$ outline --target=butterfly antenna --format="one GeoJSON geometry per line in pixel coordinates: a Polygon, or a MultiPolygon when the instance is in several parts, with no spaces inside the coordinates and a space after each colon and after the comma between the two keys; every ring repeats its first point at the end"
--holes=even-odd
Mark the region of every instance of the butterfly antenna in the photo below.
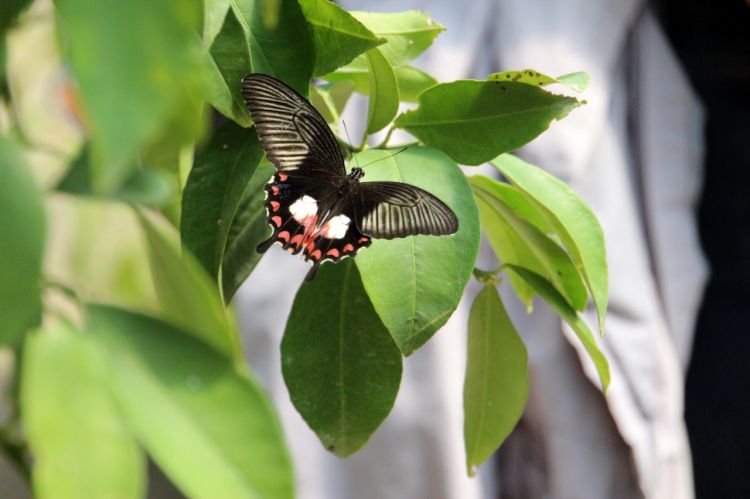
{"type": "MultiPolygon", "coordinates": [[[[352,144],[353,144],[350,137],[348,133],[348,129],[347,128],[344,120],[342,118],[342,123],[347,139],[351,145],[352,144]]],[[[358,155],[354,154],[352,156],[357,167],[359,167],[357,156],[358,155]]]]}
{"type": "Polygon", "coordinates": [[[390,158],[403,152],[408,149],[408,147],[404,147],[399,150],[385,157],[374,160],[366,164],[361,166],[361,168],[363,168],[374,163],[390,158]]]}

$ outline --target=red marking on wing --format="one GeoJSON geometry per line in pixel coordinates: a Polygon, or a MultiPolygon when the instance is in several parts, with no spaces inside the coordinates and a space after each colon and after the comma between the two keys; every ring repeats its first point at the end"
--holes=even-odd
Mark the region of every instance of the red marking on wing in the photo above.
{"type": "Polygon", "coordinates": [[[338,257],[340,253],[339,253],[338,249],[334,248],[333,248],[331,249],[330,249],[326,252],[326,256],[330,256],[335,258],[338,257]]]}
{"type": "Polygon", "coordinates": [[[352,244],[346,244],[342,249],[343,253],[351,252],[354,251],[354,248],[352,244]]]}
{"type": "Polygon", "coordinates": [[[278,201],[271,201],[270,204],[273,212],[275,212],[279,210],[280,204],[278,201]]]}
{"type": "Polygon", "coordinates": [[[322,257],[322,253],[320,249],[316,249],[318,250],[313,251],[310,255],[313,259],[318,260],[322,257]]]}
{"type": "Polygon", "coordinates": [[[361,244],[362,243],[367,242],[369,239],[370,238],[366,236],[362,236],[360,237],[359,237],[357,242],[361,244]]]}
{"type": "Polygon", "coordinates": [[[277,236],[277,237],[285,242],[288,242],[290,238],[290,233],[287,231],[280,231],[277,236]]]}
{"type": "Polygon", "coordinates": [[[276,227],[280,227],[282,225],[282,221],[281,217],[277,216],[270,217],[272,222],[276,227]]]}
{"type": "Polygon", "coordinates": [[[278,176],[279,180],[283,182],[287,180],[288,176],[285,174],[279,173],[278,176]]]}
{"type": "Polygon", "coordinates": [[[278,195],[279,193],[279,187],[275,185],[273,185],[272,184],[271,189],[273,195],[278,195]]]}
{"type": "Polygon", "coordinates": [[[291,238],[290,244],[294,244],[296,245],[301,243],[303,238],[302,234],[298,234],[291,238]]]}

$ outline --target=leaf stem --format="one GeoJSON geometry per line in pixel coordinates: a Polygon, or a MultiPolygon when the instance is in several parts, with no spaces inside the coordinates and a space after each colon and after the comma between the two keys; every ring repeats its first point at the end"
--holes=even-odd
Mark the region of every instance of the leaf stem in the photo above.
{"type": "Polygon", "coordinates": [[[381,149],[387,148],[387,145],[392,135],[395,130],[395,127],[391,126],[388,130],[386,135],[383,140],[380,144],[376,146],[376,148],[381,149]]]}
{"type": "Polygon", "coordinates": [[[473,270],[473,275],[480,283],[487,284],[497,285],[501,283],[503,279],[498,275],[505,270],[505,266],[506,265],[502,264],[495,269],[490,271],[485,271],[475,267],[473,270]]]}

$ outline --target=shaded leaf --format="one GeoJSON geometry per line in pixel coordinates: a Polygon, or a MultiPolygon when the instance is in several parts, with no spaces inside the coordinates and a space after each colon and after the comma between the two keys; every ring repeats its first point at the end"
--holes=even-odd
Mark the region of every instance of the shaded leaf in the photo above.
{"type": "Polygon", "coordinates": [[[29,336],[23,353],[21,399],[23,423],[34,458],[33,481],[35,494],[41,498],[67,498],[74,499],[87,497],[140,498],[145,494],[145,458],[121,417],[105,381],[109,366],[96,345],[71,325],[63,322],[54,322],[29,336]]]}
{"type": "Polygon", "coordinates": [[[315,68],[312,74],[317,75],[325,74],[345,65],[361,54],[385,42],[385,40],[376,36],[348,12],[330,0],[300,0],[300,6],[311,27],[313,41],[315,46],[315,68]]]}
{"type": "Polygon", "coordinates": [[[445,155],[434,149],[414,147],[387,159],[382,159],[393,153],[385,150],[369,150],[357,157],[360,165],[380,160],[365,167],[366,181],[383,180],[406,182],[424,189],[446,203],[459,218],[459,232],[449,236],[414,236],[391,240],[373,240],[371,247],[360,252],[355,260],[362,276],[362,280],[375,309],[403,353],[408,355],[422,345],[446,322],[458,305],[471,274],[478,250],[479,240],[479,222],[477,209],[466,178],[456,164],[445,155]]]}
{"type": "Polygon", "coordinates": [[[265,395],[252,379],[237,372],[232,361],[216,353],[214,349],[169,325],[151,318],[107,306],[92,306],[88,308],[90,332],[108,354],[108,377],[128,425],[155,462],[188,497],[214,498],[220,490],[223,497],[293,498],[293,481],[290,461],[284,445],[280,426],[265,395]]]}
{"type": "Polygon", "coordinates": [[[314,281],[302,285],[297,294],[287,325],[281,347],[283,373],[293,404],[327,449],[340,456],[347,456],[362,447],[391,410],[398,390],[402,370],[400,352],[375,312],[361,283],[359,273],[351,258],[338,263],[322,265],[314,281]]]}
{"type": "Polygon", "coordinates": [[[203,23],[202,38],[204,47],[211,47],[216,37],[222,29],[225,23],[225,19],[230,6],[231,0],[211,0],[209,1],[203,0],[203,23]]]}
{"type": "MultiPolygon", "coordinates": [[[[412,66],[405,65],[394,69],[399,91],[399,100],[405,102],[417,102],[419,94],[439,83],[432,76],[412,66]]],[[[351,82],[357,92],[366,95],[370,95],[370,79],[368,71],[362,71],[352,70],[347,67],[341,70],[322,76],[322,78],[331,82],[351,82]]]]}
{"type": "Polygon", "coordinates": [[[587,73],[583,72],[578,72],[565,75],[555,78],[548,76],[531,69],[514,71],[507,71],[498,73],[494,73],[488,76],[488,80],[508,81],[524,83],[539,86],[545,86],[553,84],[561,84],[566,86],[577,92],[581,92],[585,90],[588,85],[589,77],[587,73]]]}
{"type": "Polygon", "coordinates": [[[466,376],[464,386],[464,440],[466,448],[466,464],[469,475],[474,475],[474,469],[489,459],[510,433],[521,417],[528,396],[529,382],[527,367],[527,352],[507,313],[494,285],[486,285],[474,299],[469,318],[466,376]]]}
{"type": "Polygon", "coordinates": [[[539,88],[522,83],[491,81],[460,80],[451,83],[439,84],[425,91],[419,96],[419,108],[400,115],[395,122],[395,126],[405,129],[427,145],[440,149],[462,164],[477,165],[489,160],[504,152],[516,149],[529,142],[549,127],[553,120],[562,118],[581,103],[575,99],[549,93],[539,88]]]}
{"type": "Polygon", "coordinates": [[[609,366],[606,358],[601,351],[593,335],[587,325],[579,315],[569,306],[565,300],[546,279],[531,271],[515,265],[507,265],[511,270],[526,280],[545,301],[563,320],[569,324],[583,345],[594,364],[600,379],[602,388],[605,394],[610,382],[610,375],[609,366]]]}
{"type": "Polygon", "coordinates": [[[390,123],[398,111],[399,100],[398,85],[392,67],[377,48],[369,50],[366,55],[370,68],[370,74],[369,85],[370,91],[368,107],[368,120],[366,130],[368,134],[374,133],[382,129],[390,123]]]}
{"type": "Polygon", "coordinates": [[[38,324],[41,310],[40,291],[42,261],[45,241],[45,216],[42,197],[36,186],[32,174],[15,145],[0,137],[0,235],[0,260],[3,264],[2,275],[0,281],[0,344],[14,344],[19,340],[26,330],[38,324]]]}
{"type": "Polygon", "coordinates": [[[558,179],[539,168],[511,155],[504,155],[493,160],[492,164],[538,207],[548,221],[552,225],[584,277],[596,306],[599,319],[599,327],[602,332],[606,314],[608,299],[608,275],[604,237],[602,229],[595,215],[570,187],[558,179]]]}

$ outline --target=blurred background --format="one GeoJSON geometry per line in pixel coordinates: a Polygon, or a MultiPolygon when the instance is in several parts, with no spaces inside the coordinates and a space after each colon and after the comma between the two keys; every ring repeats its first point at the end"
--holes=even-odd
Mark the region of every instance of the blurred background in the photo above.
{"type": "MultiPolygon", "coordinates": [[[[586,70],[592,76],[584,105],[520,153],[569,183],[595,209],[605,231],[610,271],[610,306],[604,346],[612,367],[613,381],[607,398],[598,391],[593,370],[554,314],[538,303],[531,317],[506,293],[512,317],[529,350],[531,390],[526,412],[513,435],[475,479],[465,477],[461,406],[468,304],[464,304],[435,339],[405,362],[404,380],[393,412],[363,450],[345,461],[328,454],[291,406],[280,372],[278,346],[296,289],[308,267],[278,251],[269,251],[238,296],[235,310],[242,322],[250,362],[274,398],[292,451],[300,498],[457,498],[750,498],[750,374],[746,363],[750,355],[750,123],[750,7],[746,1],[670,0],[474,0],[467,2],[432,0],[340,1],[346,9],[380,11],[423,10],[448,28],[416,64],[443,81],[486,76],[492,72],[530,67],[554,75],[586,70]]],[[[8,33],[6,86],[15,106],[0,108],[0,131],[6,132],[11,118],[20,125],[27,157],[41,186],[53,187],[83,143],[84,129],[61,57],[51,1],[37,0],[8,33]]],[[[59,194],[48,197],[49,235],[45,274],[77,286],[85,298],[126,303],[147,311],[155,306],[144,247],[135,220],[127,208],[59,194]]],[[[0,497],[31,497],[12,465],[0,457],[0,497]]],[[[193,152],[177,143],[151,153],[151,164],[172,165],[193,152]]],[[[357,137],[365,117],[366,101],[352,100],[345,117],[351,133],[357,137]]],[[[149,496],[164,499],[181,496],[155,469],[149,496]]],[[[488,269],[495,263],[486,251],[479,265],[488,269]]],[[[212,126],[207,121],[196,124],[194,134],[212,126]]]]}

